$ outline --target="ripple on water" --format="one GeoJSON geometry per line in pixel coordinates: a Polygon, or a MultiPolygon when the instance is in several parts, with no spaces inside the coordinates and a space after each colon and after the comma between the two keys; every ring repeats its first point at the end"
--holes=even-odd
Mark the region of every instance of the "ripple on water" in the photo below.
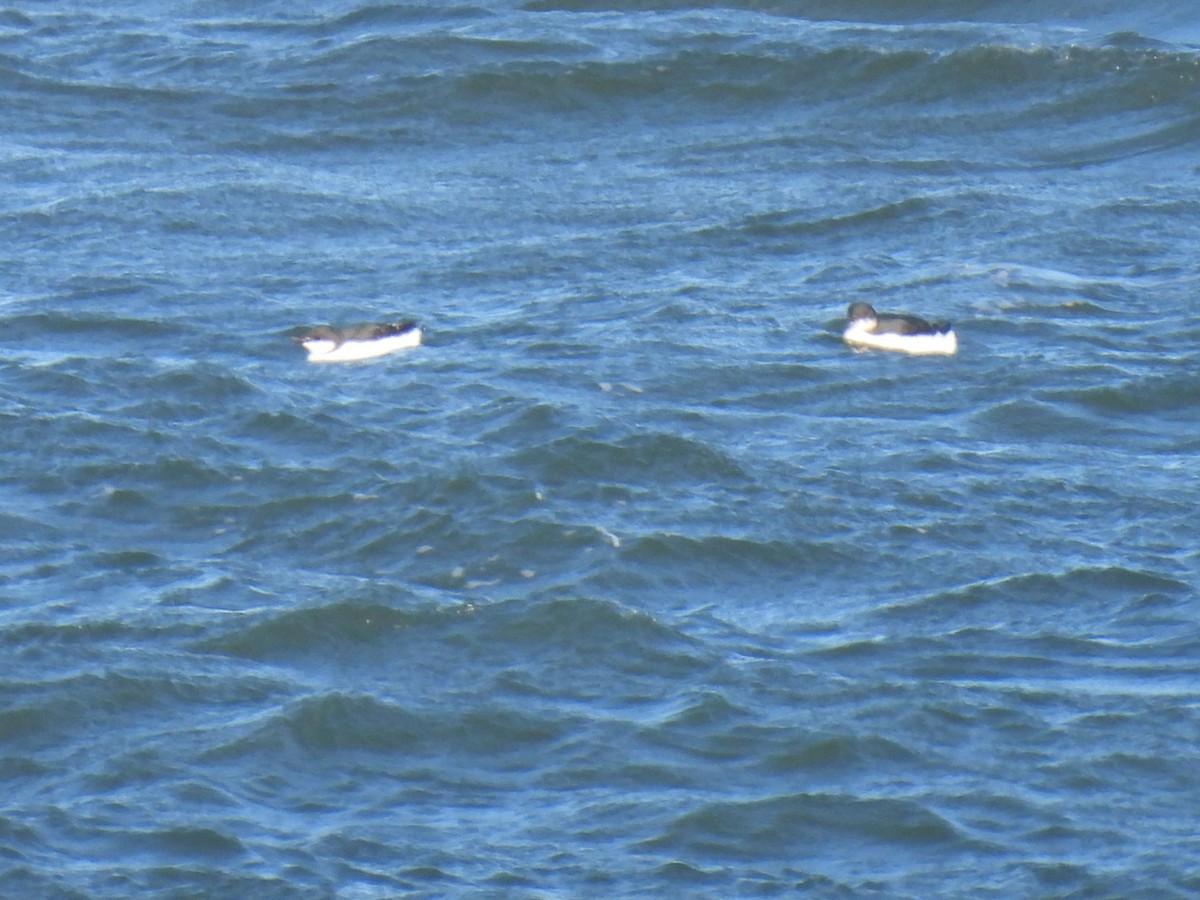
{"type": "Polygon", "coordinates": [[[958,627],[987,626],[1021,631],[1052,627],[1057,623],[1076,623],[1085,633],[1102,621],[1111,620],[1158,598],[1181,598],[1189,592],[1189,586],[1180,580],[1154,572],[1115,566],[1081,566],[1058,573],[1025,573],[937,592],[882,607],[874,614],[881,620],[896,624],[904,623],[926,627],[941,625],[958,627]],[[1103,618],[1084,621],[1079,618],[1081,610],[1091,610],[1103,618]]]}
{"type": "Polygon", "coordinates": [[[596,712],[626,703],[640,704],[655,696],[658,680],[696,677],[712,663],[702,645],[648,616],[605,600],[550,598],[475,604],[458,602],[402,608],[379,602],[388,593],[375,588],[376,601],[342,600],[258,616],[257,624],[238,627],[222,637],[206,639],[200,646],[207,652],[232,655],[290,668],[297,676],[339,673],[371,686],[385,697],[398,693],[418,706],[449,691],[458,696],[457,705],[488,711],[490,697],[520,699],[533,706],[540,696],[553,706],[555,698],[570,697],[596,712]]]}
{"type": "Polygon", "coordinates": [[[1194,378],[1182,375],[1127,379],[1112,383],[1114,379],[1107,379],[1105,384],[1049,392],[1046,396],[1056,401],[1072,404],[1091,415],[1103,418],[1114,417],[1134,419],[1148,417],[1159,418],[1165,414],[1186,415],[1200,406],[1200,392],[1197,392],[1194,378]]]}
{"type": "Polygon", "coordinates": [[[765,860],[802,864],[804,860],[824,857],[839,846],[852,845],[886,871],[895,849],[903,848],[903,855],[910,863],[914,855],[923,855],[928,861],[976,849],[951,823],[917,800],[866,798],[853,795],[804,793],[758,800],[709,802],[674,819],[661,834],[646,841],[641,847],[661,852],[665,850],[726,861],[765,860]]]}
{"type": "Polygon", "coordinates": [[[727,482],[747,480],[747,474],[734,458],[703,441],[677,434],[662,432],[638,434],[615,440],[604,440],[584,432],[579,432],[518,454],[516,461],[531,469],[540,483],[554,485],[576,482],[580,477],[591,479],[601,472],[607,482],[629,485],[696,484],[711,481],[727,482]]]}

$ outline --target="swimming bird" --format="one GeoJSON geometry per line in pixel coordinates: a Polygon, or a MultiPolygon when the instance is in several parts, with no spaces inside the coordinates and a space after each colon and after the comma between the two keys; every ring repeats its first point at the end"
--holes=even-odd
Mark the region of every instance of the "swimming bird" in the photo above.
{"type": "Polygon", "coordinates": [[[916,316],[904,314],[877,313],[872,306],[864,302],[856,302],[849,305],[847,316],[847,325],[843,337],[846,343],[857,349],[866,348],[895,350],[920,355],[954,355],[957,350],[957,338],[949,322],[941,321],[930,322],[916,316]]]}
{"type": "Polygon", "coordinates": [[[422,329],[416,321],[404,320],[391,323],[364,323],[335,328],[324,325],[313,328],[302,335],[293,338],[307,350],[309,362],[340,362],[355,361],[377,357],[400,350],[420,346],[422,338],[422,329]]]}

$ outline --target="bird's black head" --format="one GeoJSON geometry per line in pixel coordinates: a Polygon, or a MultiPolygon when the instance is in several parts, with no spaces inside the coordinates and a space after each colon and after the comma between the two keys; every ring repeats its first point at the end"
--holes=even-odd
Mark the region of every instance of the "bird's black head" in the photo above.
{"type": "Polygon", "coordinates": [[[849,304],[847,315],[848,320],[852,322],[864,320],[873,320],[878,317],[873,307],[869,304],[860,301],[849,304]]]}

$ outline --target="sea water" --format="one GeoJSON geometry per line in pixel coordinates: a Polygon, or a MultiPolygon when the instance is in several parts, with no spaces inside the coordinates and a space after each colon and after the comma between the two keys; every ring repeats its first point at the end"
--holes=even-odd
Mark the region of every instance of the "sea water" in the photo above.
{"type": "Polygon", "coordinates": [[[1200,30],[1191,4],[980,2],[740,2],[159,2],[17,4],[0,11],[0,448],[0,897],[48,897],[1193,897],[1200,891],[1198,831],[1200,324],[1200,30]],[[851,352],[840,338],[852,302],[953,322],[961,347],[952,359],[851,352]],[[363,363],[312,367],[291,338],[307,326],[413,317],[425,326],[425,346],[363,363]]]}

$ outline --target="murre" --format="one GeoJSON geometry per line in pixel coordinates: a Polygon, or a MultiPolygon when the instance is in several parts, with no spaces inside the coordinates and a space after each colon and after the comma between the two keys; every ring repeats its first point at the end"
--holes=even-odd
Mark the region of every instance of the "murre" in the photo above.
{"type": "Polygon", "coordinates": [[[422,329],[416,321],[406,320],[392,323],[362,323],[339,328],[322,325],[294,338],[308,352],[308,362],[345,362],[362,360],[381,356],[400,350],[420,346],[422,338],[422,329]]]}
{"type": "Polygon", "coordinates": [[[864,302],[856,302],[849,305],[847,316],[847,326],[842,336],[847,344],[857,349],[867,348],[892,350],[919,355],[954,355],[957,350],[957,338],[949,322],[940,321],[930,322],[916,316],[904,314],[877,313],[872,306],[864,302]]]}

